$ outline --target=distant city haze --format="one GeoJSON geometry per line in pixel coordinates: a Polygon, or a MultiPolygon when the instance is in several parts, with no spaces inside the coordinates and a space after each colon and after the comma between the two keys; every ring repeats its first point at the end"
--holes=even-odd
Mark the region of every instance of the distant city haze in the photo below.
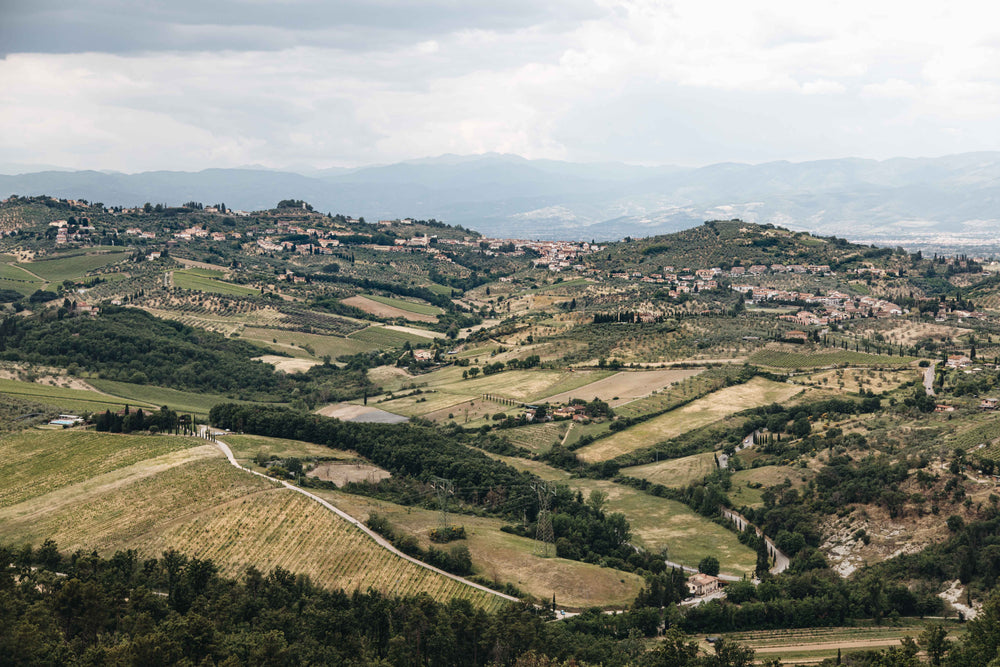
{"type": "Polygon", "coordinates": [[[736,218],[874,243],[919,248],[972,248],[975,253],[1000,253],[1000,227],[996,204],[1000,197],[1000,153],[971,153],[931,159],[895,159],[883,161],[846,159],[799,163],[775,162],[756,165],[725,163],[700,168],[640,167],[612,163],[590,164],[528,159],[510,155],[451,156],[351,170],[310,170],[304,173],[250,169],[214,169],[195,172],[151,172],[135,174],[53,171],[0,177],[0,196],[49,194],[131,207],[148,202],[176,205],[193,200],[247,210],[269,209],[282,199],[303,199],[320,211],[358,216],[371,220],[412,217],[460,224],[494,237],[553,239],[607,240],[660,234],[690,227],[707,220],[736,218]]]}

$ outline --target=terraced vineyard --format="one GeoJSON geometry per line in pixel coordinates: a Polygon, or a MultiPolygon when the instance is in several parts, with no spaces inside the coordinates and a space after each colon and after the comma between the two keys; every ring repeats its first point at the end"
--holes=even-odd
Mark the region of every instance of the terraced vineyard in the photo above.
{"type": "Polygon", "coordinates": [[[133,436],[75,432],[33,432],[0,439],[0,517],[5,539],[18,544],[52,538],[65,550],[97,550],[107,555],[121,548],[133,548],[150,557],[172,547],[190,556],[213,559],[226,575],[239,576],[251,564],[264,572],[278,566],[307,575],[321,585],[349,590],[374,588],[388,594],[408,595],[425,592],[440,600],[463,598],[489,610],[503,604],[503,599],[442,576],[391,554],[355,527],[308,498],[229,465],[216,448],[202,440],[162,436],[133,436]]]}

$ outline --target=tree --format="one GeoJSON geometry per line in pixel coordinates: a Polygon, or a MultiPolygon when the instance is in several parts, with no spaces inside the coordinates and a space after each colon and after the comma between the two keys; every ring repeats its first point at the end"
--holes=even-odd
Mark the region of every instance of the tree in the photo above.
{"type": "Polygon", "coordinates": [[[699,563],[698,568],[699,572],[713,576],[717,576],[720,569],[720,565],[718,559],[713,556],[705,556],[699,563]]]}
{"type": "Polygon", "coordinates": [[[602,513],[608,498],[608,494],[600,489],[592,489],[587,500],[587,504],[599,515],[602,513]]]}
{"type": "Polygon", "coordinates": [[[930,661],[931,665],[937,666],[941,664],[942,658],[949,649],[950,643],[947,638],[947,632],[940,623],[926,627],[919,637],[919,643],[925,650],[930,661]]]}

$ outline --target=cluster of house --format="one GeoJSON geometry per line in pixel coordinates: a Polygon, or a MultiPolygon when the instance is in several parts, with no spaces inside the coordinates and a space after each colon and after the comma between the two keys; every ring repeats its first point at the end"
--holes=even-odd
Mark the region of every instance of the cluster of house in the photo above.
{"type": "Polygon", "coordinates": [[[569,419],[579,423],[587,423],[591,420],[585,413],[585,408],[581,405],[571,405],[563,406],[545,411],[543,415],[538,415],[540,406],[534,405],[526,405],[524,415],[528,422],[538,422],[569,419]]]}
{"type": "Polygon", "coordinates": [[[89,240],[91,234],[96,231],[94,227],[90,225],[75,225],[71,227],[67,220],[57,220],[49,223],[49,226],[57,229],[55,242],[60,245],[72,242],[83,242],[89,240]]]}
{"type": "Polygon", "coordinates": [[[746,284],[732,285],[733,290],[747,295],[750,301],[757,304],[769,302],[799,302],[816,305],[822,314],[817,315],[809,311],[801,311],[794,315],[781,316],[782,318],[810,325],[821,325],[858,316],[892,317],[904,314],[904,309],[892,302],[872,296],[853,296],[837,291],[832,291],[821,295],[762,287],[746,284]]]}

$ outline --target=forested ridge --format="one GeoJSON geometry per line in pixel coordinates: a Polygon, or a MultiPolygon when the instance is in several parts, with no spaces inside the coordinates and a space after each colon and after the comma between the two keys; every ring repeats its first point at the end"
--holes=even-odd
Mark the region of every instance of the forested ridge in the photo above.
{"type": "MultiPolygon", "coordinates": [[[[426,595],[398,599],[375,592],[328,591],[313,585],[309,579],[278,568],[266,574],[250,566],[238,580],[219,577],[214,563],[167,550],[158,558],[143,559],[135,550],[119,551],[109,558],[81,553],[61,555],[56,544],[48,540],[39,547],[0,548],[0,663],[15,665],[275,665],[526,666],[589,665],[656,667],[750,667],[755,651],[726,640],[716,642],[716,655],[699,655],[696,645],[669,624],[661,639],[650,645],[640,639],[660,632],[658,610],[640,605],[624,614],[609,616],[594,610],[554,623],[547,609],[514,602],[493,614],[459,600],[439,604],[426,595]]],[[[961,641],[950,641],[932,627],[915,642],[905,638],[901,646],[847,655],[844,664],[871,667],[915,667],[921,663],[917,650],[924,649],[931,664],[949,667],[982,667],[994,664],[1000,653],[1000,593],[989,598],[961,641]]],[[[734,584],[732,594],[748,593],[751,586],[734,584]]],[[[655,591],[645,591],[645,603],[655,604],[655,591]]]]}

